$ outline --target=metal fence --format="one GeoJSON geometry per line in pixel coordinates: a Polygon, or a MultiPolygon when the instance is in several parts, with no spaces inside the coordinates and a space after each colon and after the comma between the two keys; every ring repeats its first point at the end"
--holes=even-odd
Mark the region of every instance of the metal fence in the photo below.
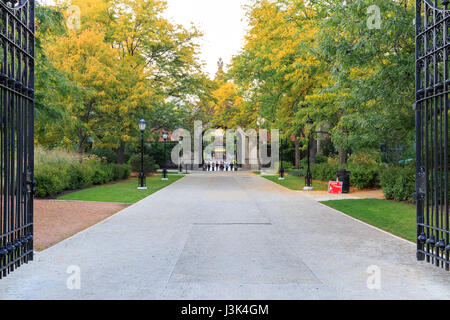
{"type": "Polygon", "coordinates": [[[449,204],[448,171],[449,165],[448,142],[448,111],[449,102],[448,97],[450,86],[449,61],[450,49],[450,37],[449,33],[450,19],[449,1],[435,0],[416,0],[416,9],[416,107],[417,179],[417,191],[416,195],[417,205],[417,223],[418,227],[417,256],[418,260],[425,260],[449,271],[450,262],[449,257],[450,248],[449,235],[449,204]]]}
{"type": "Polygon", "coordinates": [[[18,0],[12,1],[0,0],[0,117],[1,121],[0,134],[0,163],[1,167],[0,184],[0,278],[4,277],[21,265],[33,259],[33,200],[34,184],[33,179],[34,157],[34,46],[35,42],[34,33],[34,0],[18,0]]]}

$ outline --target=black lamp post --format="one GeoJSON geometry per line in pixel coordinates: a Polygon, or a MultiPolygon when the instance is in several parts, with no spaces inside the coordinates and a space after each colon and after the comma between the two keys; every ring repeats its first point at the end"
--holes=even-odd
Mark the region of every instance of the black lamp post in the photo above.
{"type": "Polygon", "coordinates": [[[308,139],[308,151],[307,158],[308,156],[307,163],[307,171],[305,179],[305,186],[304,190],[307,191],[311,191],[313,190],[312,181],[312,177],[310,163],[310,150],[311,146],[310,141],[311,143],[312,133],[311,135],[312,130],[313,120],[308,117],[308,119],[306,123],[309,125],[310,129],[310,133],[308,139]]]}
{"type": "Polygon", "coordinates": [[[280,141],[280,165],[279,176],[279,180],[285,180],[284,176],[285,172],[283,165],[283,160],[282,153],[283,155],[282,149],[283,151],[282,146],[282,141],[280,141]]]}
{"type": "MultiPolygon", "coordinates": [[[[180,155],[179,162],[179,174],[182,174],[182,168],[181,157],[180,155]]],[[[181,146],[183,142],[183,137],[180,137],[179,140],[179,145],[181,146]]]]}
{"type": "Polygon", "coordinates": [[[138,123],[139,128],[141,132],[141,171],[139,175],[139,185],[138,189],[141,190],[145,190],[147,189],[146,184],[146,179],[144,171],[144,133],[146,128],[147,122],[143,119],[141,119],[138,123]]]}
{"type": "Polygon", "coordinates": [[[162,135],[162,136],[164,140],[164,161],[163,176],[162,180],[165,181],[169,180],[168,179],[167,172],[167,163],[166,144],[168,137],[168,132],[164,131],[162,135]]]}
{"type": "Polygon", "coordinates": [[[201,139],[201,144],[202,148],[201,153],[202,161],[203,171],[206,171],[207,169],[207,168],[204,155],[204,143],[203,138],[205,133],[205,129],[204,131],[203,129],[201,139]]]}
{"type": "Polygon", "coordinates": [[[234,171],[238,172],[238,168],[240,165],[240,159],[238,157],[238,153],[239,141],[237,137],[236,140],[234,142],[234,171]]]}

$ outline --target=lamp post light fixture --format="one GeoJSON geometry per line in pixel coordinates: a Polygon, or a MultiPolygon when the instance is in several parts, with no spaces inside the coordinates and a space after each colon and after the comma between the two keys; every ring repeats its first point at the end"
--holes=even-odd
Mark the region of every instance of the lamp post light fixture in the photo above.
{"type": "Polygon", "coordinates": [[[164,161],[163,176],[162,180],[165,181],[169,180],[168,179],[167,170],[167,160],[166,145],[168,137],[168,132],[164,131],[162,135],[162,136],[164,140],[164,161]]]}
{"type": "Polygon", "coordinates": [[[145,190],[147,189],[146,184],[146,179],[144,171],[144,135],[147,123],[144,119],[141,119],[138,123],[139,130],[141,131],[141,170],[139,176],[139,185],[138,190],[145,190]]]}
{"type": "Polygon", "coordinates": [[[312,185],[312,178],[310,162],[310,155],[311,143],[312,133],[311,135],[312,130],[313,120],[308,117],[307,123],[310,129],[310,133],[308,139],[307,167],[307,171],[305,179],[305,185],[304,190],[306,191],[310,191],[314,190],[313,186],[312,185]]]}

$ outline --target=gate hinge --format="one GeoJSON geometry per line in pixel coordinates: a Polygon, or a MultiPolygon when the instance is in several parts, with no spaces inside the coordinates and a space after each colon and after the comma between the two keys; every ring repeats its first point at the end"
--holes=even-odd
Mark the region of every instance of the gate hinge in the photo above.
{"type": "Polygon", "coordinates": [[[36,191],[36,187],[37,183],[32,177],[32,174],[30,169],[28,169],[27,172],[26,185],[27,183],[27,192],[33,194],[31,195],[35,195],[36,191]]]}
{"type": "Polygon", "coordinates": [[[33,180],[30,184],[30,191],[33,196],[35,195],[37,190],[36,191],[36,187],[37,183],[36,180],[33,180]]]}
{"type": "Polygon", "coordinates": [[[416,201],[424,201],[426,198],[426,189],[427,185],[426,181],[427,181],[426,175],[426,171],[425,167],[421,166],[419,166],[416,175],[416,190],[417,192],[413,195],[413,199],[416,201]]]}
{"type": "Polygon", "coordinates": [[[418,191],[420,192],[416,193],[413,194],[413,199],[416,201],[424,201],[425,199],[425,195],[427,195],[423,192],[418,191]]]}

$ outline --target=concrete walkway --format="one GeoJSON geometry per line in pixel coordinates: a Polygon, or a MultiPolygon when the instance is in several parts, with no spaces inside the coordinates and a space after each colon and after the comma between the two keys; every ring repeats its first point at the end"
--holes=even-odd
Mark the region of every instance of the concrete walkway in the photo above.
{"type": "Polygon", "coordinates": [[[194,173],[101,223],[37,255],[36,260],[0,281],[0,299],[320,299],[450,299],[450,274],[426,264],[415,262],[415,245],[373,228],[258,176],[242,173],[194,173]],[[367,286],[367,267],[376,265],[381,273],[381,290],[370,290],[367,286]],[[78,266],[81,271],[81,290],[68,290],[67,283],[69,266],[78,266]]]}

